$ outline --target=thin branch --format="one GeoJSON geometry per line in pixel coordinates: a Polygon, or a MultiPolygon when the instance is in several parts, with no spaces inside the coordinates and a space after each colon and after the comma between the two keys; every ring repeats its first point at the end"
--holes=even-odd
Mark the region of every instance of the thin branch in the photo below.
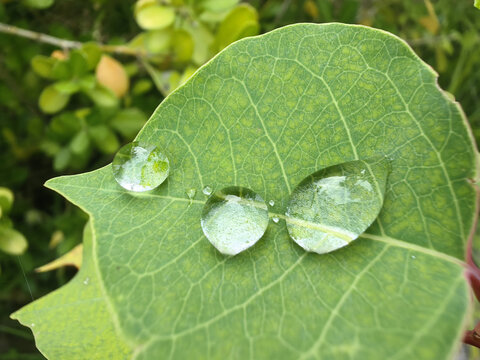
{"type": "MultiPolygon", "coordinates": [[[[79,48],[84,44],[81,42],[68,40],[24,29],[11,25],[0,23],[0,33],[4,33],[25,38],[59,47],[65,49],[72,49],[79,48]]],[[[136,50],[124,45],[113,45],[97,44],[99,48],[106,52],[135,56],[149,57],[145,51],[136,50]]]]}
{"type": "Polygon", "coordinates": [[[82,43],[80,42],[63,39],[40,33],[24,29],[14,26],[2,23],[0,23],[0,32],[22,37],[41,42],[49,44],[66,49],[77,48],[81,47],[82,43]]]}

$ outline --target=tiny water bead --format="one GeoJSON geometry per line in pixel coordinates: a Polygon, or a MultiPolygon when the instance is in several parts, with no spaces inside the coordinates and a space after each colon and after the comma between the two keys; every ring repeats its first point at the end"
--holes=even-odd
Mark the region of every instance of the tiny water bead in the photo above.
{"type": "Polygon", "coordinates": [[[263,235],[267,228],[269,222],[267,205],[263,199],[253,191],[244,187],[232,186],[215,192],[206,202],[202,212],[201,225],[204,233],[207,238],[217,250],[226,255],[235,255],[254,245],[263,235]]]}
{"type": "Polygon", "coordinates": [[[292,193],[287,207],[286,216],[287,229],[292,239],[305,250],[321,254],[330,252],[347,245],[358,237],[371,225],[378,215],[383,205],[386,183],[390,168],[390,163],[386,158],[380,157],[375,159],[354,161],[328,167],[312,174],[306,178],[296,187],[292,193]]]}
{"type": "Polygon", "coordinates": [[[275,201],[273,200],[269,200],[269,205],[273,207],[275,205],[275,201]]]}
{"type": "Polygon", "coordinates": [[[279,222],[279,218],[277,217],[273,217],[272,220],[274,223],[278,223],[279,222]]]}
{"type": "Polygon", "coordinates": [[[83,282],[84,285],[88,285],[90,280],[89,277],[86,277],[83,282]]]}
{"type": "Polygon", "coordinates": [[[169,160],[156,146],[137,142],[132,142],[122,147],[115,156],[112,163],[113,173],[116,180],[122,187],[130,191],[139,192],[152,190],[162,184],[169,174],[169,160]]]}
{"type": "Polygon", "coordinates": [[[202,190],[203,194],[209,196],[212,194],[212,188],[209,186],[205,186],[202,190]]]}
{"type": "Polygon", "coordinates": [[[195,188],[191,188],[186,190],[186,194],[189,199],[193,199],[195,197],[197,190],[195,188]]]}

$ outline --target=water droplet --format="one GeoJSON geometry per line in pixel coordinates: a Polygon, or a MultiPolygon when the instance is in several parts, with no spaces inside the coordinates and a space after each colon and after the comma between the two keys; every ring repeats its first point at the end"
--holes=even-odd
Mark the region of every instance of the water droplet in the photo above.
{"type": "Polygon", "coordinates": [[[138,192],[148,191],[154,189],[164,182],[169,173],[169,160],[156,146],[136,142],[132,142],[122,147],[115,156],[112,163],[113,173],[115,178],[119,185],[128,190],[138,192]]]}
{"type": "Polygon", "coordinates": [[[212,188],[209,186],[205,186],[202,190],[203,194],[209,196],[212,194],[212,188]]]}
{"type": "Polygon", "coordinates": [[[265,202],[258,194],[247,188],[235,186],[225,188],[220,191],[216,191],[207,201],[202,212],[201,226],[205,235],[212,244],[222,253],[228,255],[235,255],[255,244],[263,235],[267,228],[269,219],[267,206],[265,202]]]}
{"type": "Polygon", "coordinates": [[[354,161],[328,167],[312,174],[303,180],[293,191],[287,208],[286,215],[287,230],[294,241],[306,250],[321,254],[330,252],[347,245],[365,231],[375,220],[383,205],[384,195],[387,178],[390,170],[390,163],[382,157],[371,159],[354,161]]]}
{"type": "Polygon", "coordinates": [[[193,199],[195,197],[196,193],[197,190],[195,188],[191,188],[186,190],[186,194],[189,199],[193,199]]]}
{"type": "Polygon", "coordinates": [[[279,218],[277,217],[273,217],[272,220],[274,223],[278,223],[279,222],[279,218]]]}
{"type": "Polygon", "coordinates": [[[272,199],[273,200],[269,200],[269,205],[273,207],[275,205],[275,201],[272,199]]]}
{"type": "Polygon", "coordinates": [[[88,278],[87,276],[83,282],[84,285],[88,285],[90,280],[89,277],[88,278]]]}
{"type": "Polygon", "coordinates": [[[31,327],[35,327],[35,324],[33,323],[31,323],[31,327]]]}
{"type": "Polygon", "coordinates": [[[411,256],[412,259],[416,259],[416,256],[414,255],[411,256]]]}

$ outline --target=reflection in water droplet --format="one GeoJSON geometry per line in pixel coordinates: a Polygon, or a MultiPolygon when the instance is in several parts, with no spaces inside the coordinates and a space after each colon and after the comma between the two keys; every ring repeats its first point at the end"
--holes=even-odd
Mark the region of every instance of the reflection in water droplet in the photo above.
{"type": "Polygon", "coordinates": [[[193,199],[195,197],[196,193],[197,190],[195,188],[191,188],[186,190],[186,194],[189,199],[193,199]]]}
{"type": "Polygon", "coordinates": [[[327,253],[347,245],[365,231],[375,220],[383,205],[386,182],[390,169],[390,162],[383,157],[379,157],[374,159],[354,161],[332,166],[321,170],[304,179],[293,191],[286,212],[286,219],[288,232],[294,241],[306,250],[319,253],[327,253]]]}
{"type": "Polygon", "coordinates": [[[275,201],[273,199],[269,201],[269,205],[273,207],[275,205],[275,201]]]}
{"type": "Polygon", "coordinates": [[[274,223],[278,223],[279,222],[279,218],[277,217],[273,217],[272,220],[274,223]]]}
{"type": "Polygon", "coordinates": [[[35,327],[35,324],[33,323],[31,323],[31,327],[35,327]]]}
{"type": "Polygon", "coordinates": [[[83,282],[84,285],[88,285],[90,280],[89,277],[88,278],[87,276],[83,282]]]}
{"type": "Polygon", "coordinates": [[[268,225],[268,211],[266,203],[258,194],[247,188],[235,186],[225,188],[221,191],[217,191],[207,200],[202,213],[201,225],[205,235],[212,244],[222,253],[228,255],[235,255],[255,244],[264,234],[268,225]]]}
{"type": "Polygon", "coordinates": [[[151,190],[159,186],[167,177],[169,173],[169,160],[164,154],[160,152],[158,148],[154,146],[137,142],[132,142],[122,147],[116,154],[112,163],[113,173],[116,180],[122,187],[130,191],[141,192],[151,190]]]}
{"type": "Polygon", "coordinates": [[[416,259],[416,256],[414,255],[411,256],[412,259],[416,259]]]}
{"type": "Polygon", "coordinates": [[[209,186],[205,186],[202,190],[203,194],[208,196],[212,194],[212,188],[209,186]]]}

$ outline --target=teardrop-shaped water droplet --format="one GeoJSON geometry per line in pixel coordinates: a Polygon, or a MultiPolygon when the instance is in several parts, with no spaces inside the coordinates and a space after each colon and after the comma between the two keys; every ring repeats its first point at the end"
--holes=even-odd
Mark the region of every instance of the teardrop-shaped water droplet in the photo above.
{"type": "Polygon", "coordinates": [[[186,190],[186,194],[189,199],[193,199],[195,197],[197,190],[195,188],[191,188],[186,190]]]}
{"type": "Polygon", "coordinates": [[[306,250],[319,253],[327,253],[347,245],[365,231],[375,220],[383,205],[384,195],[387,178],[390,170],[390,162],[383,157],[379,157],[374,159],[354,161],[332,166],[321,170],[304,179],[293,191],[286,212],[286,220],[288,232],[294,241],[306,250]]]}
{"type": "Polygon", "coordinates": [[[279,218],[277,217],[273,217],[272,220],[274,223],[278,223],[279,222],[279,218]]]}
{"type": "Polygon", "coordinates": [[[269,205],[273,207],[275,205],[275,201],[272,199],[273,200],[269,200],[269,205]]]}
{"type": "Polygon", "coordinates": [[[265,202],[258,194],[247,188],[235,186],[225,188],[221,191],[217,191],[207,200],[202,213],[201,225],[205,235],[212,244],[222,253],[228,255],[235,255],[255,244],[263,235],[267,228],[269,219],[267,206],[265,202]]]}
{"type": "Polygon", "coordinates": [[[86,277],[83,282],[84,285],[88,285],[90,280],[89,277],[86,277]]]}
{"type": "Polygon", "coordinates": [[[115,156],[112,163],[113,173],[116,180],[122,187],[130,191],[141,192],[154,189],[164,182],[169,173],[169,159],[155,146],[137,142],[132,142],[122,147],[115,156]]]}
{"type": "Polygon", "coordinates": [[[209,186],[205,186],[202,190],[203,194],[209,196],[212,194],[212,188],[209,186]]]}

